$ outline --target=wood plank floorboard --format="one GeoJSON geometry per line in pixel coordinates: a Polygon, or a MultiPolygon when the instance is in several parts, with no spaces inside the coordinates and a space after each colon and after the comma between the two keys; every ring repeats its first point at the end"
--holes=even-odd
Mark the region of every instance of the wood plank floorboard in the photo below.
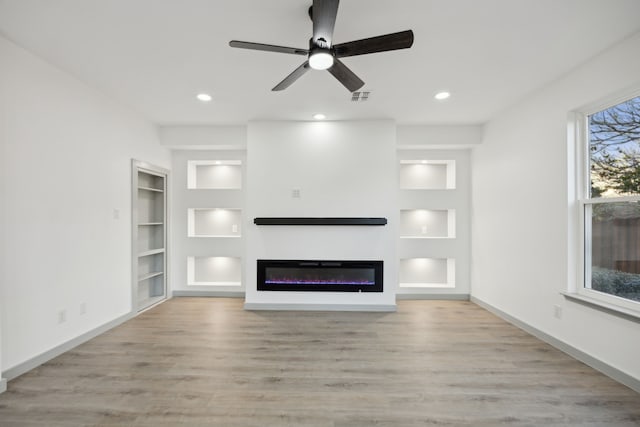
{"type": "Polygon", "coordinates": [[[244,311],[241,299],[174,298],[99,336],[9,382],[8,391],[0,396],[0,426],[219,426],[232,427],[301,426],[318,427],[509,426],[640,426],[640,395],[467,301],[399,301],[396,313],[244,311]]]}

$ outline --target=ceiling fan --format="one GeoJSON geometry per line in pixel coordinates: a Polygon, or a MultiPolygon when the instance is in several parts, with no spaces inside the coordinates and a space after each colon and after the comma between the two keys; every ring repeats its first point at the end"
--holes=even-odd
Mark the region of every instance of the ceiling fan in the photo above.
{"type": "Polygon", "coordinates": [[[347,67],[339,58],[408,48],[412,46],[414,37],[411,30],[394,33],[338,44],[333,44],[333,35],[339,0],[313,0],[313,4],[309,9],[309,14],[313,24],[313,35],[309,42],[309,49],[303,49],[273,45],[233,40],[229,42],[230,47],[307,56],[307,60],[273,88],[272,91],[280,91],[287,88],[311,68],[318,70],[327,70],[351,92],[358,91],[365,83],[347,67]]]}

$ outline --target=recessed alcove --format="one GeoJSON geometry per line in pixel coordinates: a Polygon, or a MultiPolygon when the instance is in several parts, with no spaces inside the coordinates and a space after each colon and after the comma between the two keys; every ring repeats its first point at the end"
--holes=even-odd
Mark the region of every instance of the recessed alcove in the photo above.
{"type": "Polygon", "coordinates": [[[241,226],[242,218],[240,209],[218,208],[190,208],[188,211],[188,237],[241,237],[241,226]]]}
{"type": "Polygon", "coordinates": [[[401,160],[399,171],[400,189],[417,190],[447,190],[456,188],[456,166],[454,160],[401,160]]]}
{"type": "Polygon", "coordinates": [[[455,238],[456,234],[455,226],[456,220],[455,209],[448,209],[444,210],[434,209],[408,209],[400,211],[400,238],[447,239],[455,238]]]}
{"type": "Polygon", "coordinates": [[[408,258],[400,260],[399,271],[399,288],[455,288],[455,259],[449,258],[408,258]]]}
{"type": "Polygon", "coordinates": [[[190,160],[187,165],[187,189],[242,189],[242,162],[239,160],[190,160]]]}
{"type": "Polygon", "coordinates": [[[189,286],[241,286],[241,274],[242,266],[241,259],[236,257],[209,256],[211,257],[187,257],[187,277],[189,286]]]}

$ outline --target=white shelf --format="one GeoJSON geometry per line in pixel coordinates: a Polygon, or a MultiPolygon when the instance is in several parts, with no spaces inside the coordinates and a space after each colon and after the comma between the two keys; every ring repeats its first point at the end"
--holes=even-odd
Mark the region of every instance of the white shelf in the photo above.
{"type": "Polygon", "coordinates": [[[456,164],[454,160],[401,160],[399,171],[400,189],[415,190],[450,190],[456,188],[456,164]]]}
{"type": "Polygon", "coordinates": [[[162,189],[147,187],[140,187],[139,185],[138,189],[141,190],[153,192],[163,193],[165,191],[162,189]]]}
{"type": "Polygon", "coordinates": [[[438,210],[436,209],[408,209],[400,211],[400,239],[453,239],[456,235],[456,231],[455,227],[456,221],[455,209],[438,210]]]}
{"type": "Polygon", "coordinates": [[[455,259],[450,258],[446,259],[436,258],[408,258],[400,260],[399,287],[404,288],[455,288],[455,259]]]}
{"type": "Polygon", "coordinates": [[[153,254],[153,255],[141,257],[137,259],[137,278],[138,282],[145,280],[164,274],[165,268],[165,261],[164,252],[153,254]]]}
{"type": "Polygon", "coordinates": [[[160,226],[165,224],[162,222],[150,222],[148,223],[139,223],[136,225],[141,226],[160,226]]]}
{"type": "Polygon", "coordinates": [[[242,188],[242,162],[239,160],[194,160],[187,163],[187,189],[231,189],[233,190],[242,188]]]}
{"type": "Polygon", "coordinates": [[[155,272],[147,274],[144,275],[139,277],[138,280],[139,282],[142,281],[150,279],[154,277],[160,276],[164,274],[164,272],[160,271],[159,272],[155,272]]]}
{"type": "Polygon", "coordinates": [[[146,190],[148,191],[163,192],[165,185],[165,178],[164,174],[160,173],[153,172],[150,170],[137,170],[137,185],[138,189],[146,190]]]}
{"type": "Polygon", "coordinates": [[[158,254],[162,254],[166,251],[165,250],[164,248],[158,248],[160,249],[155,249],[142,252],[138,253],[137,257],[144,257],[158,254]]]}
{"type": "Polygon", "coordinates": [[[187,262],[187,274],[188,278],[187,282],[189,286],[241,286],[241,259],[237,257],[188,257],[187,262]]]}
{"type": "Polygon", "coordinates": [[[188,211],[188,237],[217,237],[221,238],[236,237],[241,237],[241,230],[242,218],[240,209],[216,208],[190,208],[188,211]]]}

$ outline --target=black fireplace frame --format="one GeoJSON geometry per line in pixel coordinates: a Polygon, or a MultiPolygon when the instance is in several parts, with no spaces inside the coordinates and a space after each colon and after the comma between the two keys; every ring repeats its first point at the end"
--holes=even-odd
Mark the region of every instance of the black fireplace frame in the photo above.
{"type": "Polygon", "coordinates": [[[257,291],[263,291],[322,292],[383,292],[383,261],[372,260],[266,260],[258,260],[257,261],[257,291]],[[374,268],[374,285],[338,284],[306,284],[270,283],[266,283],[266,268],[271,267],[280,268],[284,267],[307,268],[311,269],[344,267],[353,268],[374,268]]]}

